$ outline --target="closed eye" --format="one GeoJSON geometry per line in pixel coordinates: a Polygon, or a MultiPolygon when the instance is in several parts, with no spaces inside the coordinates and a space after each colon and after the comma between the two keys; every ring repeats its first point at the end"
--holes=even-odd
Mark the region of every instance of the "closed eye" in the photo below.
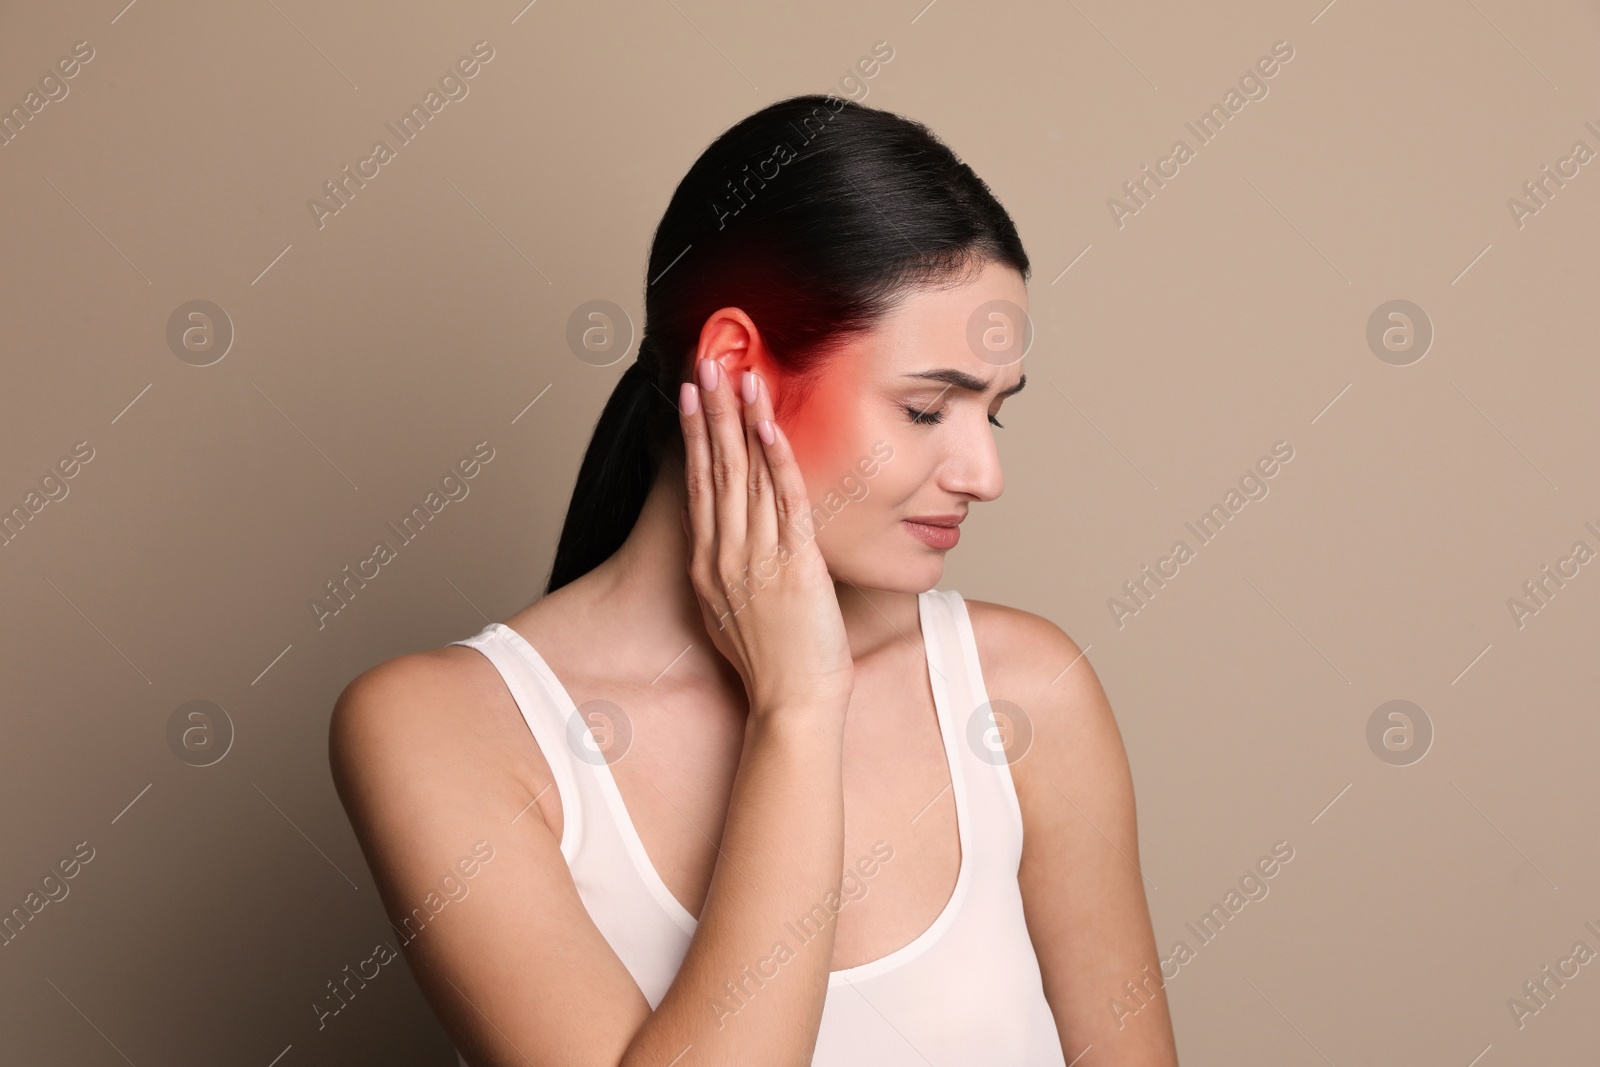
{"type": "MultiPolygon", "coordinates": [[[[901,405],[912,423],[922,425],[935,425],[943,421],[945,414],[943,410],[929,412],[909,405],[901,405]]],[[[989,422],[996,427],[1003,428],[1003,424],[991,413],[988,417],[989,422]]]]}

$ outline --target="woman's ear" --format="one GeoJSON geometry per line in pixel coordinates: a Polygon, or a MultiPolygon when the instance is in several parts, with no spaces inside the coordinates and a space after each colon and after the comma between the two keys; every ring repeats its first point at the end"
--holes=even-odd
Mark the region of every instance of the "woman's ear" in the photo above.
{"type": "Polygon", "coordinates": [[[757,373],[767,387],[775,408],[779,400],[781,371],[752,319],[739,307],[725,307],[709,315],[702,329],[695,359],[716,359],[737,391],[742,373],[748,370],[757,373]]]}
{"type": "Polygon", "coordinates": [[[741,308],[729,306],[718,310],[709,315],[702,326],[696,355],[698,359],[715,359],[722,363],[725,370],[735,365],[748,351],[752,342],[760,334],[753,321],[741,308]]]}

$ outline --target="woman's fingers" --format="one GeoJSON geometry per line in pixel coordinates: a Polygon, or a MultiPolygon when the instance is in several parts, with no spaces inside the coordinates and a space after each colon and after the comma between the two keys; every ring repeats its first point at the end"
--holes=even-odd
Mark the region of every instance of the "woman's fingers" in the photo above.
{"type": "Polygon", "coordinates": [[[714,491],[715,536],[713,552],[718,559],[727,548],[743,545],[746,536],[748,451],[743,426],[742,403],[717,360],[703,359],[697,361],[697,373],[710,443],[710,476],[714,491]]]}
{"type": "Polygon", "coordinates": [[[724,623],[728,612],[750,595],[745,584],[772,574],[778,543],[786,544],[790,552],[803,552],[812,539],[810,501],[788,440],[775,419],[770,389],[759,375],[747,372],[732,380],[715,360],[699,360],[695,372],[697,382],[682,385],[679,410],[685,439],[685,474],[691,525],[691,572],[708,606],[724,623]]]}
{"type": "Polygon", "coordinates": [[[692,577],[718,591],[710,565],[715,545],[715,492],[711,476],[711,448],[701,392],[695,383],[685,382],[680,387],[680,423],[684,438],[685,460],[685,483],[690,532],[690,573],[692,577]]]}
{"type": "Polygon", "coordinates": [[[778,535],[773,481],[765,450],[765,440],[761,427],[763,420],[770,426],[772,415],[770,394],[764,381],[754,372],[746,371],[741,374],[741,398],[744,404],[747,449],[749,458],[747,530],[749,539],[757,554],[756,561],[763,571],[771,569],[766,557],[771,554],[778,535]]]}
{"type": "Polygon", "coordinates": [[[762,456],[771,480],[772,508],[776,529],[775,536],[787,543],[793,552],[812,538],[809,496],[789,441],[774,417],[769,394],[762,398],[763,416],[772,437],[771,444],[762,438],[762,456]]]}

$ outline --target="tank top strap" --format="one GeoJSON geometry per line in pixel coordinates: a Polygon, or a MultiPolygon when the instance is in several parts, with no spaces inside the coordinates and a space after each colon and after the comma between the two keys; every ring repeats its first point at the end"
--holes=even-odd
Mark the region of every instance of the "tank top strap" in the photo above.
{"type": "Polygon", "coordinates": [[[1020,866],[1023,828],[1022,815],[1002,738],[1005,730],[1027,731],[1025,711],[1002,702],[998,707],[991,703],[980,664],[976,640],[964,599],[958,591],[934,589],[920,595],[925,638],[936,683],[943,683],[952,720],[947,726],[957,733],[956,751],[961,759],[973,827],[987,846],[1004,859],[1005,873],[1012,877],[1020,866]]]}
{"type": "Polygon", "coordinates": [[[584,791],[579,784],[586,766],[580,766],[570,738],[573,726],[564,715],[562,697],[565,691],[538,657],[531,658],[521,649],[522,636],[504,623],[493,622],[471,637],[447,643],[475,648],[489,659],[504,681],[552,772],[561,803],[563,823],[560,850],[570,865],[583,840],[585,806],[580,799],[584,791]]]}

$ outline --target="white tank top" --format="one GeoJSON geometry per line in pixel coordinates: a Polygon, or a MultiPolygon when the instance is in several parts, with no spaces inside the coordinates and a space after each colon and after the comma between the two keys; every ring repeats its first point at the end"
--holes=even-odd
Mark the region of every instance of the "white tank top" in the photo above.
{"type": "MultiPolygon", "coordinates": [[[[976,1063],[1019,1067],[1064,1067],[1065,1062],[1025,922],[1018,880],[1023,825],[1010,770],[1000,750],[965,602],[954,589],[921,592],[918,603],[930,680],[954,796],[961,855],[958,878],[949,901],[930,927],[908,944],[874,961],[830,973],[813,1063],[817,1067],[970,1067],[976,1063]]],[[[586,910],[653,1008],[658,1007],[685,955],[698,921],[669,892],[646,853],[611,773],[568,693],[536,650],[519,633],[502,623],[492,623],[471,638],[451,643],[479,649],[501,673],[552,771],[563,814],[562,851],[586,910]]],[[[722,1010],[736,1012],[737,1001],[729,1000],[722,1010]]]]}

